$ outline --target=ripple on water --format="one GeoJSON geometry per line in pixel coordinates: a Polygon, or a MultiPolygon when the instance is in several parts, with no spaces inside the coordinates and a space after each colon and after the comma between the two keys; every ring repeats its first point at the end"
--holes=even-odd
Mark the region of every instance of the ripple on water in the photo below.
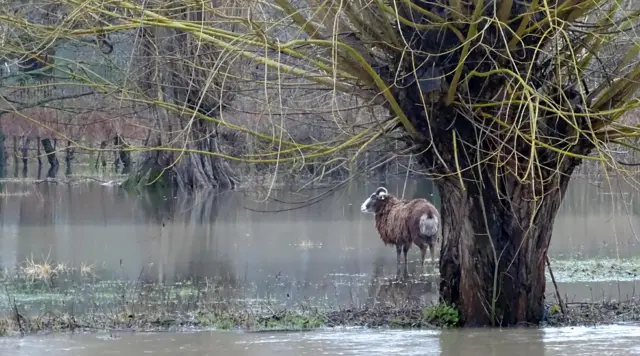
{"type": "Polygon", "coordinates": [[[241,356],[256,355],[265,356],[376,355],[435,355],[510,356],[524,353],[529,356],[622,355],[640,355],[640,326],[613,325],[598,327],[573,327],[534,329],[468,329],[439,331],[435,330],[377,330],[358,328],[338,328],[312,332],[280,333],[204,332],[176,333],[120,333],[118,338],[105,338],[103,334],[63,334],[0,339],[0,355],[33,356],[37,355],[62,356],[140,355],[144,354],[201,356],[218,355],[241,356]]]}
{"type": "Polygon", "coordinates": [[[581,354],[588,353],[603,355],[640,355],[640,347],[638,341],[640,338],[640,327],[627,325],[609,325],[598,327],[579,327],[547,328],[543,329],[544,336],[543,340],[547,349],[555,351],[562,355],[570,353],[562,353],[570,348],[573,353],[581,354]]]}

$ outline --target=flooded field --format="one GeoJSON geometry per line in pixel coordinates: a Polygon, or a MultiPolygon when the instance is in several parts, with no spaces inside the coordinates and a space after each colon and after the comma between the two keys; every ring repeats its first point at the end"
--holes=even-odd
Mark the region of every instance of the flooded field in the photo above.
{"type": "MultiPolygon", "coordinates": [[[[410,251],[410,270],[414,281],[405,285],[392,284],[391,278],[395,276],[395,252],[380,242],[371,216],[360,213],[359,205],[379,184],[353,183],[313,202],[324,190],[291,191],[273,190],[268,200],[264,191],[243,191],[190,198],[130,194],[117,187],[90,182],[74,184],[3,182],[0,186],[0,264],[4,293],[0,293],[0,314],[10,316],[18,309],[22,315],[39,315],[38,323],[53,310],[69,315],[94,313],[96,304],[112,311],[113,319],[132,326],[141,305],[158,326],[176,315],[166,316],[166,309],[192,309],[195,304],[219,309],[236,302],[254,308],[332,307],[361,306],[376,302],[399,306],[410,301],[423,305],[437,301],[437,268],[431,263],[420,273],[417,248],[410,251]],[[21,284],[8,276],[22,275],[21,284]]],[[[231,355],[308,354],[362,354],[376,351],[409,354],[459,354],[467,349],[489,355],[505,355],[525,349],[528,354],[563,355],[571,353],[602,354],[606,350],[623,354],[640,353],[633,340],[640,335],[640,328],[619,325],[602,328],[580,328],[496,331],[365,331],[341,330],[300,333],[236,333],[232,332],[146,333],[79,334],[0,339],[0,354],[29,355],[175,354],[212,355],[227,350],[231,355]]],[[[640,203],[638,194],[620,184],[600,186],[574,179],[556,221],[550,256],[561,294],[569,303],[635,299],[640,282],[640,246],[636,232],[640,231],[640,203]]],[[[407,197],[428,197],[439,207],[438,193],[429,182],[387,182],[390,193],[407,197]]],[[[313,327],[323,323],[318,319],[293,315],[289,321],[296,326],[313,327]]],[[[189,317],[205,327],[221,328],[221,321],[201,320],[196,312],[189,317]]],[[[547,290],[548,300],[556,299],[550,281],[547,290]]],[[[636,311],[611,311],[617,316],[636,311]]],[[[110,321],[92,321],[99,325],[108,325],[110,321]]]]}
{"type": "Polygon", "coordinates": [[[139,333],[59,335],[18,339],[0,339],[0,355],[29,356],[46,355],[50,356],[155,355],[186,355],[211,356],[225,354],[231,356],[259,355],[264,356],[370,355],[376,353],[390,355],[464,355],[470,353],[477,356],[510,356],[518,354],[532,356],[615,355],[640,355],[640,346],[637,341],[640,337],[640,328],[625,326],[610,326],[602,328],[591,327],[499,330],[408,331],[340,330],[282,334],[277,333],[200,332],[175,334],[169,333],[139,333]]]}
{"type": "MultiPolygon", "coordinates": [[[[271,192],[272,198],[265,201],[264,192],[236,192],[193,199],[131,195],[118,188],[90,182],[76,185],[3,183],[0,204],[0,268],[11,271],[25,266],[25,261],[57,263],[86,269],[101,280],[122,280],[171,283],[189,280],[212,279],[241,291],[246,298],[272,298],[294,302],[301,300],[340,304],[364,301],[371,297],[371,279],[394,276],[395,271],[395,252],[381,243],[376,233],[372,216],[359,211],[360,202],[378,185],[353,183],[310,206],[307,200],[323,191],[287,192],[276,190],[271,192]],[[28,195],[10,196],[17,193],[28,195]]],[[[571,301],[583,301],[603,295],[617,299],[634,296],[640,273],[640,246],[637,235],[640,230],[640,203],[637,194],[619,187],[598,186],[576,179],[572,184],[555,223],[550,255],[562,293],[571,301]]],[[[430,198],[439,206],[437,191],[427,182],[388,182],[390,192],[408,197],[421,196],[430,198]]],[[[411,292],[431,298],[437,296],[435,286],[422,284],[420,291],[411,292]]],[[[418,250],[412,247],[410,271],[418,268],[418,250]]],[[[428,275],[438,271],[427,267],[428,275]]]]}

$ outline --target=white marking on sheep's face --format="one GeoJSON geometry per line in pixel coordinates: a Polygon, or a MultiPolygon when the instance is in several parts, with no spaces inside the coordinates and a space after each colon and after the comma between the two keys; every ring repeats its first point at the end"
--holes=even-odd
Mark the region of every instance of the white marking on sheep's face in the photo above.
{"type": "Polygon", "coordinates": [[[372,196],[368,198],[362,203],[361,208],[361,212],[364,213],[374,213],[374,209],[375,203],[374,203],[372,198],[376,198],[375,197],[373,194],[372,196]]]}
{"type": "Polygon", "coordinates": [[[378,202],[385,199],[386,195],[384,192],[382,192],[377,194],[375,193],[373,194],[362,203],[361,208],[361,212],[364,213],[370,213],[375,214],[376,210],[376,206],[378,202]]]}

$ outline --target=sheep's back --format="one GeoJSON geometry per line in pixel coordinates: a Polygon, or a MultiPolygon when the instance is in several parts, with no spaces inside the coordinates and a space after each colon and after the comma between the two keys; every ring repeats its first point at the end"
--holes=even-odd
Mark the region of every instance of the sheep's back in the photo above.
{"type": "Polygon", "coordinates": [[[425,214],[439,216],[438,212],[434,205],[422,198],[414,199],[409,201],[392,198],[376,215],[376,227],[381,239],[385,245],[409,244],[418,238],[424,238],[429,236],[422,236],[420,230],[420,217],[425,214]]]}
{"type": "Polygon", "coordinates": [[[434,205],[429,202],[425,199],[419,198],[408,202],[405,206],[407,213],[407,225],[408,233],[413,239],[423,237],[423,238],[428,236],[422,236],[420,230],[420,218],[425,214],[433,216],[437,216],[439,219],[439,214],[437,210],[434,205]]]}

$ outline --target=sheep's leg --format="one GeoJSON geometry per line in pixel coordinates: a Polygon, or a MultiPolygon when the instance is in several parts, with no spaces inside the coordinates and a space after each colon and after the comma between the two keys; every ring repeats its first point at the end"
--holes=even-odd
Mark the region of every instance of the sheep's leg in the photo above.
{"type": "Polygon", "coordinates": [[[401,259],[401,255],[402,247],[399,243],[397,246],[396,244],[397,260],[397,270],[396,277],[398,278],[400,277],[401,259]]]}
{"type": "Polygon", "coordinates": [[[424,273],[424,268],[426,256],[427,248],[427,246],[422,246],[420,247],[421,253],[421,273],[424,273]]]}
{"type": "Polygon", "coordinates": [[[430,253],[431,257],[431,264],[434,264],[435,262],[435,246],[432,242],[431,244],[429,244],[430,253]]]}
{"type": "Polygon", "coordinates": [[[410,244],[406,244],[403,246],[404,264],[404,268],[403,275],[406,279],[408,276],[408,264],[407,255],[408,251],[410,248],[411,244],[409,243],[410,244]]]}
{"type": "Polygon", "coordinates": [[[424,268],[426,256],[427,249],[427,245],[424,241],[420,239],[417,239],[413,241],[419,248],[421,252],[421,274],[424,273],[424,268]]]}

